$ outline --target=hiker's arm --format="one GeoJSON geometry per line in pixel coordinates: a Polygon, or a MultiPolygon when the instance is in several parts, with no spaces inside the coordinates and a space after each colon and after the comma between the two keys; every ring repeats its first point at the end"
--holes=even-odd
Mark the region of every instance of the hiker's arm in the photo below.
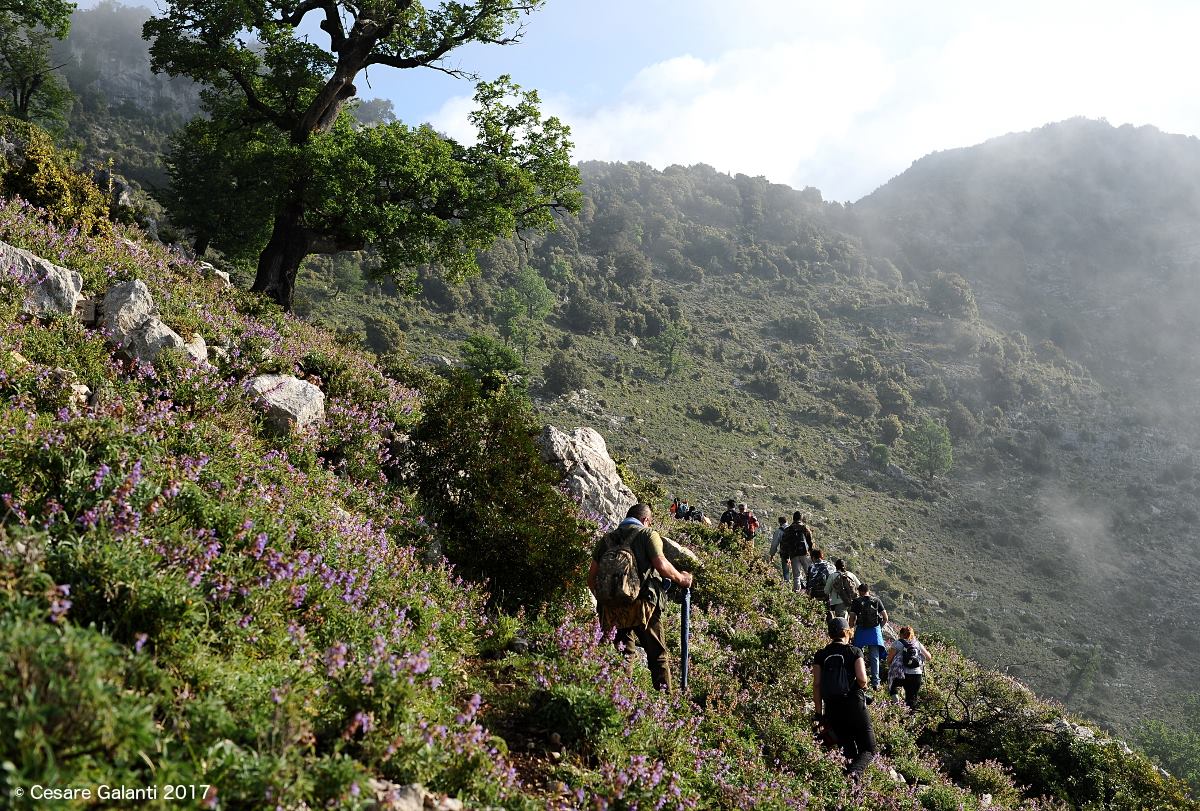
{"type": "Polygon", "coordinates": [[[675,568],[665,556],[659,556],[651,560],[651,564],[656,571],[665,578],[674,582],[685,588],[690,588],[693,581],[693,577],[691,573],[681,572],[675,568]]]}
{"type": "Polygon", "coordinates": [[[848,623],[851,628],[855,628],[856,626],[857,616],[855,612],[848,612],[848,623]]]}
{"type": "Polygon", "coordinates": [[[869,682],[865,667],[864,659],[861,657],[855,659],[855,678],[860,689],[864,689],[868,686],[869,682]]]}
{"type": "Polygon", "coordinates": [[[879,612],[883,625],[890,621],[887,611],[881,607],[881,609],[879,612]]]}
{"type": "Polygon", "coordinates": [[[587,577],[587,586],[594,595],[596,591],[596,577],[598,570],[598,565],[595,559],[591,560],[587,577]]]}
{"type": "Polygon", "coordinates": [[[889,644],[887,651],[887,663],[890,668],[892,662],[896,654],[896,649],[889,644]]]}
{"type": "Polygon", "coordinates": [[[815,709],[815,714],[819,717],[822,713],[822,702],[820,686],[821,682],[821,668],[815,664],[812,666],[813,682],[813,701],[815,709]]]}

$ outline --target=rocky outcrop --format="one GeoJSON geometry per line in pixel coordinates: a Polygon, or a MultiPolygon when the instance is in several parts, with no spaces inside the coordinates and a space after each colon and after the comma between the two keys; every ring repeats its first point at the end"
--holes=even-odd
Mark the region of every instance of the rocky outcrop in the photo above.
{"type": "Polygon", "coordinates": [[[142,280],[133,279],[113,286],[105,295],[101,309],[100,325],[110,336],[115,345],[130,357],[148,363],[153,362],[163,350],[176,350],[184,353],[198,363],[207,363],[208,353],[203,337],[197,335],[189,342],[160,320],[152,295],[142,280]]]}
{"type": "Polygon", "coordinates": [[[21,308],[23,313],[39,317],[55,315],[72,315],[82,298],[83,277],[77,272],[61,267],[31,253],[0,241],[0,273],[17,279],[24,289],[24,298],[21,308]]]}
{"type": "Polygon", "coordinates": [[[619,522],[636,500],[636,496],[620,478],[615,463],[609,455],[604,438],[595,430],[587,427],[575,428],[569,434],[548,424],[537,439],[543,460],[562,473],[565,487],[587,512],[603,516],[612,524],[619,522]]]}
{"type": "Polygon", "coordinates": [[[249,390],[254,393],[265,408],[268,418],[277,428],[284,431],[301,430],[324,421],[325,412],[324,407],[325,396],[319,388],[311,383],[289,375],[260,375],[250,381],[249,390]]]}

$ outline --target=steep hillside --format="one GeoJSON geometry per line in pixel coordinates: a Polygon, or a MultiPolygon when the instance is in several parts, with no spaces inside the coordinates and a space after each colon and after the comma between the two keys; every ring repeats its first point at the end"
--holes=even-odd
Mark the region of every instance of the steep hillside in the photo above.
{"type": "Polygon", "coordinates": [[[141,239],[139,233],[97,220],[84,230],[14,198],[0,202],[0,239],[65,265],[57,269],[7,247],[0,271],[0,778],[7,803],[40,808],[47,796],[84,808],[114,785],[159,792],[116,799],[143,807],[177,807],[162,786],[184,786],[189,803],[218,808],[394,808],[414,797],[436,807],[953,809],[1196,808],[1183,787],[1122,744],[1074,722],[1006,676],[983,670],[931,633],[924,636],[937,658],[917,713],[881,699],[872,707],[883,754],[861,783],[847,784],[839,757],[816,743],[805,695],[809,654],[822,644],[821,611],[780,587],[773,568],[725,533],[680,527],[703,558],[694,595],[692,684],[686,693],[652,694],[642,667],[626,674],[579,593],[587,529],[530,452],[535,423],[519,386],[496,375],[429,375],[390,356],[385,373],[367,354],[226,284],[209,268],[141,239]],[[101,301],[99,325],[74,307],[80,288],[101,301]],[[459,578],[481,560],[495,561],[483,583],[459,578]],[[477,519],[431,525],[423,516],[457,511],[477,519]]]}
{"type": "MultiPolygon", "coordinates": [[[[531,333],[526,362],[543,415],[586,420],[611,432],[611,443],[637,471],[663,479],[668,490],[717,511],[725,497],[745,498],[762,516],[810,508],[821,526],[821,539],[876,584],[901,616],[954,636],[968,651],[1109,724],[1128,729],[1183,701],[1191,686],[1170,676],[1196,652],[1197,621],[1180,607],[1195,599],[1197,559],[1188,539],[1197,508],[1191,451],[1166,429],[1148,425],[1138,400],[1115,384],[1114,372],[1042,335],[1030,338],[1004,315],[1018,305],[972,277],[976,290],[933,272],[959,266],[918,263],[890,242],[859,237],[866,215],[760,179],[724,176],[704,166],[656,171],[641,165],[585,164],[586,210],[545,239],[499,245],[484,258],[484,276],[462,287],[447,286],[433,273],[422,275],[423,307],[403,303],[391,286],[364,281],[353,261],[314,262],[300,291],[305,311],[385,353],[403,346],[412,357],[458,356],[468,335],[505,331],[507,294],[531,267],[553,295],[553,313],[531,333]],[[917,457],[896,430],[911,434],[927,416],[950,425],[957,459],[949,475],[929,483],[914,473],[917,457]],[[1129,580],[1125,546],[1134,538],[1144,567],[1179,573],[1183,589],[1129,580]],[[672,324],[687,329],[682,370],[663,380],[668,361],[658,349],[672,324]],[[1154,605],[1178,618],[1170,628],[1146,634],[1146,617],[1154,605]],[[576,369],[563,386],[561,369],[576,369]]],[[[1055,199],[1031,196],[1026,203],[1054,210],[1055,199]]],[[[986,246],[1000,225],[975,237],[986,246]]]]}

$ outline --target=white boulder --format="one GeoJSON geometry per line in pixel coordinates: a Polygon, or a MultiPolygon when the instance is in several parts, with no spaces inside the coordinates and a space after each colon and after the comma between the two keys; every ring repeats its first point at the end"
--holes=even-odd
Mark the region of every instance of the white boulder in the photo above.
{"type": "Polygon", "coordinates": [[[115,285],[108,291],[103,300],[100,326],[111,335],[116,345],[124,347],[134,333],[148,321],[157,318],[158,312],[150,292],[143,281],[135,279],[115,285]]]}
{"type": "Polygon", "coordinates": [[[548,424],[537,439],[543,460],[563,474],[565,487],[586,511],[603,516],[614,525],[624,518],[627,511],[638,499],[620,478],[615,463],[609,455],[604,438],[594,429],[585,427],[575,428],[569,434],[548,424]]]}
{"type": "Polygon", "coordinates": [[[83,280],[79,273],[59,266],[29,252],[0,241],[0,272],[15,277],[25,290],[21,309],[23,313],[40,317],[58,314],[71,316],[82,299],[83,280]]]}
{"type": "Polygon", "coordinates": [[[204,339],[201,335],[197,334],[184,345],[184,350],[196,363],[203,364],[207,363],[208,359],[208,348],[204,339]]]}
{"type": "Polygon", "coordinates": [[[282,430],[303,429],[311,425],[323,422],[325,413],[324,408],[325,396],[316,385],[289,375],[260,375],[251,380],[249,387],[266,409],[268,417],[275,426],[282,430]]]}
{"type": "Polygon", "coordinates": [[[149,363],[153,362],[163,350],[186,351],[186,343],[181,336],[157,318],[151,318],[134,329],[120,345],[129,355],[139,360],[149,363]]]}

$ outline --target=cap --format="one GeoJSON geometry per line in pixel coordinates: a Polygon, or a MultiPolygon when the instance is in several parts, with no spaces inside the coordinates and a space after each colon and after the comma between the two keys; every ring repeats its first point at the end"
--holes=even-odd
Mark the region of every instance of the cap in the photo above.
{"type": "Polygon", "coordinates": [[[849,629],[849,624],[847,619],[842,617],[835,617],[829,621],[828,627],[830,634],[840,633],[849,629]]]}

